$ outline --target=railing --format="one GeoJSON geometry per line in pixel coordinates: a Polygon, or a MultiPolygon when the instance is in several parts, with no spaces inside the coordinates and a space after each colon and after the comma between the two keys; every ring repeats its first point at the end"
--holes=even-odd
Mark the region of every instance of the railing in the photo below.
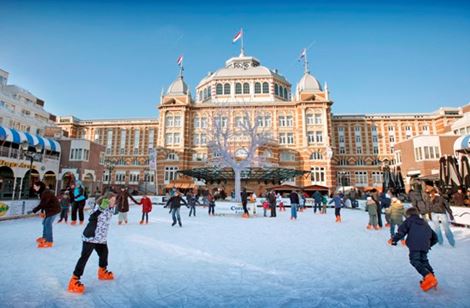
{"type": "MultiPolygon", "coordinates": [[[[9,158],[23,160],[28,161],[30,160],[26,157],[25,157],[23,153],[20,149],[16,149],[11,147],[0,146],[0,157],[4,157],[9,158]]],[[[35,160],[38,162],[43,162],[45,158],[46,159],[55,160],[59,160],[59,156],[57,155],[47,154],[43,154],[39,160],[35,160]]]]}

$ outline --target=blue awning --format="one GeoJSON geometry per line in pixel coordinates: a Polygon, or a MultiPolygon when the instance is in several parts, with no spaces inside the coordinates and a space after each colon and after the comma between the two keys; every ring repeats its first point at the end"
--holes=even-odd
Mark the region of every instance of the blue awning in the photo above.
{"type": "Polygon", "coordinates": [[[39,144],[43,150],[49,150],[55,152],[61,152],[61,148],[59,143],[55,140],[50,138],[46,138],[39,135],[34,135],[27,132],[20,131],[11,128],[0,126],[0,141],[7,141],[16,144],[20,144],[26,141],[29,145],[33,147],[39,144]]]}

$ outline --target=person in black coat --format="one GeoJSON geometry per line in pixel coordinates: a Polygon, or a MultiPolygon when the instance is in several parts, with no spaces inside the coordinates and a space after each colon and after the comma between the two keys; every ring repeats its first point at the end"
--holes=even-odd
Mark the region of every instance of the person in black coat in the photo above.
{"type": "Polygon", "coordinates": [[[269,217],[276,217],[276,196],[274,190],[271,190],[268,194],[267,198],[270,205],[271,211],[271,216],[269,217]]]}
{"type": "Polygon", "coordinates": [[[318,208],[319,212],[322,206],[322,195],[319,191],[315,191],[313,195],[314,201],[314,205],[313,210],[314,208],[314,213],[316,213],[318,208]]]}
{"type": "Polygon", "coordinates": [[[243,216],[244,218],[248,218],[249,217],[249,213],[247,209],[248,198],[248,194],[246,188],[243,188],[242,192],[241,193],[241,199],[244,212],[243,216]]]}
{"type": "Polygon", "coordinates": [[[431,228],[426,221],[419,217],[419,211],[415,208],[411,207],[406,212],[407,219],[401,224],[397,232],[389,242],[391,245],[396,246],[398,241],[406,237],[406,244],[409,249],[409,256],[410,264],[423,276],[423,280],[420,282],[421,288],[425,291],[437,286],[437,280],[434,275],[434,271],[429,262],[427,255],[431,247],[437,243],[437,235],[431,228]]]}
{"type": "Polygon", "coordinates": [[[182,203],[187,207],[189,208],[189,207],[187,203],[182,197],[181,193],[177,190],[176,194],[169,199],[164,207],[166,209],[169,205],[170,207],[170,212],[172,215],[172,219],[173,221],[172,226],[176,225],[177,221],[180,227],[182,227],[180,212],[180,208],[182,203]]]}
{"type": "Polygon", "coordinates": [[[297,192],[296,191],[292,191],[289,197],[290,198],[291,212],[291,220],[296,220],[297,218],[297,209],[299,205],[299,196],[297,192]]]}

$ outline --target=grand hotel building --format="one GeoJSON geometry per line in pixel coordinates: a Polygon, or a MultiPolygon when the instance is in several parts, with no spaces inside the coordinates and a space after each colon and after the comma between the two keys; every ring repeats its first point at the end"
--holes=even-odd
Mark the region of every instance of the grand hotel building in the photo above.
{"type": "MultiPolygon", "coordinates": [[[[86,138],[106,146],[106,159],[116,162],[115,168],[105,172],[103,182],[133,186],[145,181],[155,183],[160,191],[175,178],[177,170],[205,167],[212,154],[207,149],[207,132],[213,118],[221,115],[221,110],[226,113],[221,119],[225,125],[236,125],[240,118],[248,116],[261,127],[270,131],[275,141],[257,152],[262,155],[274,166],[312,171],[309,175],[289,180],[288,183],[303,186],[315,184],[334,188],[342,185],[363,188],[378,187],[382,184],[381,165],[386,160],[393,162],[395,158],[395,144],[418,135],[436,135],[449,133],[452,123],[463,117],[463,108],[442,108],[432,113],[407,114],[334,114],[327,84],[322,85],[306,68],[298,83],[294,86],[279,72],[261,65],[258,59],[242,54],[226,61],[225,66],[205,76],[197,85],[195,98],[191,93],[181,73],[161,97],[158,105],[159,117],[146,119],[104,120],[80,120],[70,116],[58,118],[58,125],[72,137],[86,138]],[[158,160],[156,170],[149,170],[148,163],[149,151],[156,148],[158,160]]],[[[247,182],[249,189],[258,192],[273,183],[247,182]]],[[[225,183],[230,191],[233,183],[225,183]]],[[[206,185],[217,186],[218,182],[206,185]]]]}

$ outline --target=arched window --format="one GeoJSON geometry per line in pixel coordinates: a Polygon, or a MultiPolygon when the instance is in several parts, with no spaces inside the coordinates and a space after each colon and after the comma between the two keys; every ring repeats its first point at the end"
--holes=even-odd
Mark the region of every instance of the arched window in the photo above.
{"type": "Polygon", "coordinates": [[[235,94],[242,94],[242,87],[241,83],[236,83],[235,86],[235,94]]]}
{"type": "Polygon", "coordinates": [[[208,89],[208,97],[211,97],[211,86],[209,86],[208,89]]]}
{"type": "Polygon", "coordinates": [[[254,93],[257,94],[261,93],[261,84],[258,82],[256,82],[254,88],[254,93]]]}
{"type": "Polygon", "coordinates": [[[230,89],[230,85],[229,83],[225,83],[224,86],[224,95],[229,95],[231,91],[230,89]]]}
{"type": "Polygon", "coordinates": [[[284,98],[287,99],[288,99],[288,95],[287,88],[284,88],[284,98]]]}
{"type": "Polygon", "coordinates": [[[180,160],[179,159],[178,155],[175,153],[168,153],[167,158],[167,160],[176,161],[180,160]]]}
{"type": "Polygon", "coordinates": [[[323,157],[322,153],[317,151],[318,152],[313,152],[310,157],[311,160],[322,160],[323,158],[323,157]]]}
{"type": "Polygon", "coordinates": [[[275,95],[279,95],[279,88],[277,84],[275,84],[274,89],[274,93],[275,95]]]}
{"type": "Polygon", "coordinates": [[[218,95],[222,95],[223,93],[223,88],[222,84],[217,84],[216,87],[216,94],[218,95]]]}
{"type": "Polygon", "coordinates": [[[199,100],[203,100],[203,91],[199,91],[199,100]]]}
{"type": "Polygon", "coordinates": [[[264,82],[263,85],[263,93],[269,93],[269,86],[268,82],[264,82]]]}
{"type": "Polygon", "coordinates": [[[243,94],[249,94],[250,92],[249,85],[248,83],[244,83],[243,86],[243,94]]]}
{"type": "Polygon", "coordinates": [[[206,88],[202,91],[204,91],[203,94],[203,99],[206,99],[208,95],[208,91],[207,90],[209,89],[206,88]]]}

